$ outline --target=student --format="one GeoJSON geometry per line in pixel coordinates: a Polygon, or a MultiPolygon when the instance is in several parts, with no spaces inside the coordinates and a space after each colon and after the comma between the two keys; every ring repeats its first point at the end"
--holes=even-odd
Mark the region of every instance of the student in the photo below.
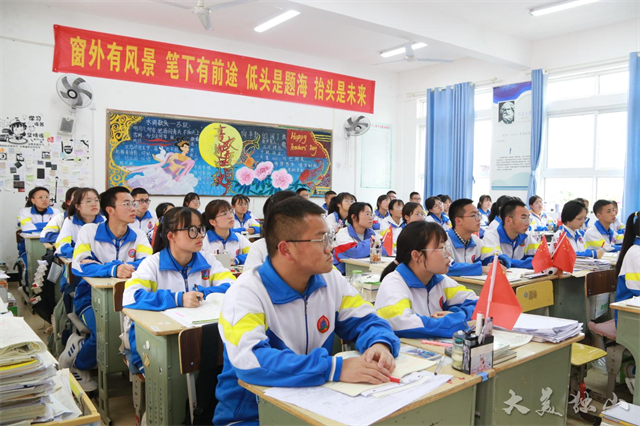
{"type": "Polygon", "coordinates": [[[79,187],[72,187],[67,190],[65,196],[65,200],[61,207],[63,212],[54,215],[43,229],[40,235],[40,241],[44,243],[49,243],[53,244],[56,241],[66,217],[69,206],[71,204],[74,192],[79,187]]]}
{"type": "Polygon", "coordinates": [[[324,203],[322,207],[325,211],[325,214],[328,214],[328,211],[331,200],[337,195],[335,191],[329,190],[324,195],[324,203]]]}
{"type": "Polygon", "coordinates": [[[574,200],[566,203],[563,207],[561,214],[561,220],[563,224],[557,232],[553,236],[550,249],[553,251],[559,241],[561,236],[565,233],[577,256],[596,258],[601,258],[604,252],[600,249],[590,248],[585,248],[584,233],[581,229],[586,217],[588,211],[585,205],[580,202],[574,200]]]}
{"type": "Polygon", "coordinates": [[[389,231],[392,233],[393,249],[393,253],[395,256],[397,241],[399,236],[406,224],[403,219],[403,212],[404,204],[402,200],[398,199],[393,199],[389,204],[389,216],[385,219],[386,225],[381,226],[384,230],[381,234],[383,241],[389,231]]]}
{"type": "Polygon", "coordinates": [[[296,195],[308,200],[310,197],[308,190],[306,187],[302,187],[304,188],[298,188],[296,191],[296,195]]]}
{"type": "Polygon", "coordinates": [[[419,193],[417,192],[411,192],[409,198],[410,202],[419,203],[417,204],[422,204],[422,199],[419,193]]]}
{"type": "Polygon", "coordinates": [[[262,265],[265,261],[267,257],[267,252],[266,237],[264,233],[266,229],[266,224],[271,208],[276,204],[289,198],[297,196],[293,191],[283,190],[271,195],[266,201],[263,206],[263,212],[264,222],[262,238],[253,243],[244,264],[244,271],[247,271],[253,267],[262,265]]]}
{"type": "Polygon", "coordinates": [[[241,194],[237,194],[232,199],[231,203],[234,209],[235,213],[234,232],[246,232],[251,235],[260,233],[260,223],[253,217],[251,212],[248,209],[250,201],[249,197],[241,194]]]}
{"type": "Polygon", "coordinates": [[[390,201],[397,199],[397,195],[395,191],[391,190],[389,191],[388,191],[386,195],[389,197],[390,201]]]}
{"type": "Polygon", "coordinates": [[[151,245],[155,252],[160,251],[156,249],[156,241],[158,241],[158,229],[159,225],[162,221],[163,216],[170,210],[176,206],[171,203],[166,202],[164,203],[160,203],[156,208],[156,217],[157,219],[154,227],[153,234],[151,242],[151,245]]]}
{"type": "Polygon", "coordinates": [[[483,265],[481,257],[483,244],[481,239],[476,234],[480,231],[481,215],[471,199],[462,198],[452,203],[450,210],[452,224],[452,228],[447,231],[447,246],[453,258],[454,262],[450,265],[448,275],[451,276],[476,276],[488,274],[491,265],[483,265]]]}
{"type": "Polygon", "coordinates": [[[490,211],[492,204],[492,198],[488,195],[482,195],[479,200],[478,205],[477,203],[477,208],[481,215],[481,228],[486,228],[490,223],[489,219],[490,211]]]}
{"type": "Polygon", "coordinates": [[[202,247],[202,251],[206,253],[214,254],[226,252],[230,255],[232,265],[240,265],[244,264],[251,247],[249,240],[241,234],[233,231],[234,223],[234,213],[230,204],[224,200],[215,200],[208,203],[204,212],[205,223],[207,230],[202,247]]]}
{"type": "MultiPolygon", "coordinates": [[[[591,219],[588,214],[586,220],[585,218],[585,222],[583,225],[582,230],[585,231],[591,226],[591,219]]],[[[590,204],[589,201],[583,198],[577,198],[573,201],[578,201],[582,203],[586,206],[586,207],[589,212],[589,208],[590,204]]]]}
{"type": "Polygon", "coordinates": [[[216,390],[217,404],[213,423],[217,425],[236,423],[258,423],[258,407],[256,397],[237,383],[239,379],[254,385],[298,387],[318,386],[330,381],[381,383],[388,383],[388,377],[395,367],[394,357],[398,355],[400,343],[387,322],[377,316],[374,308],[363,300],[357,293],[332,266],[331,245],[331,230],[324,219],[322,207],[299,197],[293,197],[272,206],[265,223],[268,257],[262,266],[245,271],[225,295],[219,322],[220,335],[224,344],[224,362],[216,390]],[[335,334],[347,341],[353,342],[362,355],[346,359],[331,356],[335,334]]]}
{"type": "Polygon", "coordinates": [[[399,237],[397,259],[388,265],[382,273],[382,282],[376,298],[376,308],[381,317],[388,320],[397,336],[412,338],[436,337],[451,338],[454,332],[468,328],[467,321],[471,319],[478,297],[472,292],[446,275],[449,263],[446,245],[447,237],[443,228],[433,223],[418,221],[408,225],[399,237]]]}
{"type": "Polygon", "coordinates": [[[451,223],[449,218],[444,212],[444,205],[442,201],[437,197],[429,197],[425,202],[425,207],[428,213],[425,220],[429,222],[433,222],[439,224],[446,231],[451,228],[451,223]]]}
{"type": "MultiPolygon", "coordinates": [[[[635,296],[640,296],[640,212],[634,212],[628,218],[626,224],[627,233],[626,231],[616,266],[616,272],[618,279],[616,294],[616,302],[623,301],[635,296]]],[[[616,312],[616,326],[617,324],[617,310],[616,312]]]]}
{"type": "MultiPolygon", "coordinates": [[[[373,224],[373,212],[370,204],[361,202],[356,202],[350,206],[348,214],[348,226],[340,230],[335,236],[334,251],[334,265],[344,276],[345,272],[345,265],[341,260],[349,258],[359,258],[370,257],[371,239],[376,233],[371,229],[373,224]]],[[[384,256],[388,255],[383,246],[382,251],[384,256]]]]}
{"type": "Polygon", "coordinates": [[[612,227],[616,217],[616,212],[611,201],[607,200],[599,200],[594,203],[593,212],[597,218],[593,226],[589,227],[585,233],[584,238],[586,247],[596,249],[600,248],[606,252],[620,252],[621,246],[616,243],[616,233],[612,227]]]}
{"type": "MultiPolygon", "coordinates": [[[[224,293],[235,280],[234,276],[217,261],[213,254],[201,251],[206,230],[200,213],[188,207],[180,207],[167,212],[160,227],[160,232],[163,236],[158,251],[144,260],[126,283],[123,295],[123,306],[127,308],[156,311],[161,311],[176,307],[197,308],[202,300],[212,293],[224,293]]],[[[132,362],[139,370],[143,371],[143,364],[136,348],[134,323],[131,323],[128,333],[128,337],[132,355],[132,362]]]]}
{"type": "Polygon", "coordinates": [[[355,196],[346,192],[342,192],[332,199],[329,208],[326,218],[327,223],[334,232],[338,232],[339,230],[347,225],[348,213],[350,206],[357,201],[355,196]]]}
{"type": "MultiPolygon", "coordinates": [[[[613,229],[616,234],[616,244],[621,244],[624,238],[624,234],[625,226],[618,218],[619,209],[616,201],[612,199],[612,203],[614,207],[616,218],[615,222],[611,225],[613,229]]],[[[41,239],[42,241],[42,236],[41,239]]]]}
{"type": "Polygon", "coordinates": [[[377,207],[374,213],[374,220],[377,220],[380,224],[385,219],[389,217],[389,208],[390,198],[386,194],[378,197],[376,204],[377,207]]]}
{"type": "Polygon", "coordinates": [[[81,278],[77,286],[73,303],[75,312],[91,331],[91,335],[86,339],[76,334],[71,335],[59,360],[61,368],[74,368],[75,375],[86,392],[97,386],[90,376],[88,371],[96,366],[96,319],[91,304],[91,286],[81,277],[108,277],[129,278],[144,258],[153,254],[146,235],[131,229],[127,224],[134,223],[137,206],[126,187],[111,187],[100,195],[100,205],[107,222],[86,224],[78,233],[72,264],[74,276],[81,278]]]}
{"type": "Polygon", "coordinates": [[[49,190],[44,187],[35,187],[28,193],[27,202],[24,208],[19,212],[19,223],[22,233],[40,233],[52,218],[55,215],[59,213],[58,209],[50,207],[50,203],[49,190]]]}
{"type": "Polygon", "coordinates": [[[135,188],[130,192],[135,202],[139,204],[136,213],[135,223],[129,225],[131,228],[145,233],[150,241],[152,240],[154,228],[156,221],[157,220],[149,209],[150,205],[150,200],[148,192],[143,188],[135,188]]]}
{"type": "Polygon", "coordinates": [[[519,268],[532,269],[532,259],[539,244],[533,237],[526,233],[528,229],[530,221],[530,214],[524,203],[518,199],[512,199],[504,204],[500,210],[500,216],[502,223],[495,229],[486,232],[483,239],[482,258],[483,265],[487,265],[492,262],[494,253],[498,253],[500,261],[506,268],[514,267],[519,268]]]}
{"type": "Polygon", "coordinates": [[[402,214],[405,225],[416,221],[424,221],[426,217],[423,209],[420,203],[410,202],[405,204],[402,210],[402,214]]]}
{"type": "Polygon", "coordinates": [[[98,192],[92,188],[80,188],[75,191],[73,199],[68,211],[68,216],[64,222],[58,238],[55,243],[56,250],[55,255],[66,258],[72,258],[79,231],[86,223],[99,223],[104,222],[104,218],[100,213],[100,201],[98,192]]]}
{"type": "Polygon", "coordinates": [[[437,196],[442,202],[443,203],[444,213],[449,216],[449,210],[451,203],[452,205],[452,200],[450,196],[445,194],[441,194],[437,196]]]}
{"type": "Polygon", "coordinates": [[[504,195],[499,197],[495,203],[491,207],[491,211],[489,217],[489,224],[487,230],[494,230],[498,228],[502,223],[500,212],[502,205],[507,202],[516,198],[504,195]]]}
{"type": "Polygon", "coordinates": [[[531,221],[529,229],[531,231],[538,232],[551,231],[555,229],[555,225],[553,220],[543,211],[543,200],[539,195],[534,195],[529,198],[529,208],[531,216],[531,221]]]}
{"type": "Polygon", "coordinates": [[[183,207],[188,207],[193,209],[198,210],[201,204],[200,198],[198,194],[194,192],[190,192],[185,195],[183,202],[183,207]]]}

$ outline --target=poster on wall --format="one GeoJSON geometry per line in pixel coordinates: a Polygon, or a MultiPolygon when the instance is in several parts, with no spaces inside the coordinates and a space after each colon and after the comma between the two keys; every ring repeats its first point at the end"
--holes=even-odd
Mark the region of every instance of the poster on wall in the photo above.
{"type": "Polygon", "coordinates": [[[35,115],[7,116],[0,118],[0,192],[10,192],[17,193],[28,192],[36,186],[42,186],[50,189],[50,200],[52,204],[62,200],[67,189],[74,186],[86,186],[86,178],[89,174],[89,139],[75,139],[52,136],[44,116],[35,115]]]}
{"type": "Polygon", "coordinates": [[[531,127],[531,113],[532,109],[531,82],[526,82],[497,87],[493,88],[492,135],[491,168],[491,190],[527,190],[531,168],[530,161],[531,127]]]}
{"type": "Polygon", "coordinates": [[[392,164],[392,130],[391,125],[385,124],[372,124],[366,134],[361,137],[361,180],[360,184],[362,188],[372,188],[387,189],[391,187],[392,164]]]}
{"type": "Polygon", "coordinates": [[[320,197],[331,188],[332,132],[327,130],[203,118],[108,110],[107,181],[109,186],[143,187],[152,195],[184,195],[191,191],[203,196],[232,196],[236,194],[251,196],[269,196],[280,190],[306,188],[312,196],[320,197]]]}

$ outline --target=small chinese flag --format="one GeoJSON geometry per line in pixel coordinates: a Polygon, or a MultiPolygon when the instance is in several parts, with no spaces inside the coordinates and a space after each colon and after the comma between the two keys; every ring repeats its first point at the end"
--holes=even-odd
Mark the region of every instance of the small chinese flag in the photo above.
{"type": "Polygon", "coordinates": [[[393,230],[391,226],[390,226],[385,234],[383,238],[382,246],[386,249],[387,256],[393,256],[393,230]]]}
{"type": "Polygon", "coordinates": [[[512,330],[519,317],[522,312],[522,308],[508,280],[502,267],[498,264],[496,268],[496,274],[490,307],[488,312],[489,299],[492,276],[494,272],[493,264],[483,286],[481,294],[477,302],[472,318],[475,320],[478,313],[482,314],[486,317],[493,317],[493,324],[509,330],[512,330]]]}
{"type": "Polygon", "coordinates": [[[542,241],[539,246],[532,260],[532,265],[535,272],[538,273],[553,266],[551,255],[545,238],[542,236],[542,241]]]}
{"type": "Polygon", "coordinates": [[[572,273],[573,271],[577,256],[575,251],[566,237],[566,233],[564,233],[560,241],[557,245],[552,258],[554,267],[558,268],[559,272],[564,271],[572,273]]]}

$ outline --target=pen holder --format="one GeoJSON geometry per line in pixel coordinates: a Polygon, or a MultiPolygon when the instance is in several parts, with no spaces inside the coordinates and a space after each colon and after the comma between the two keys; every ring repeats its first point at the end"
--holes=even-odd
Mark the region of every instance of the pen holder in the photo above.
{"type": "Polygon", "coordinates": [[[216,254],[215,256],[218,261],[222,264],[222,266],[228,269],[230,268],[230,255],[227,253],[223,253],[219,254],[216,254]]]}
{"type": "Polygon", "coordinates": [[[486,336],[482,344],[478,344],[478,337],[472,334],[465,339],[463,343],[463,352],[462,371],[466,374],[476,374],[492,368],[493,366],[493,347],[494,337],[490,335],[486,336]]]}

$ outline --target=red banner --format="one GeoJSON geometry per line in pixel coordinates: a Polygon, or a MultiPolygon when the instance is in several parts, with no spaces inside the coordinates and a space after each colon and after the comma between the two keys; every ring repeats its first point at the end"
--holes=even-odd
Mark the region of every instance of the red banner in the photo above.
{"type": "Polygon", "coordinates": [[[158,42],[54,25],[55,43],[53,72],[68,72],[81,75],[241,95],[369,113],[373,113],[375,81],[369,80],[276,62],[190,47],[158,42]]]}

